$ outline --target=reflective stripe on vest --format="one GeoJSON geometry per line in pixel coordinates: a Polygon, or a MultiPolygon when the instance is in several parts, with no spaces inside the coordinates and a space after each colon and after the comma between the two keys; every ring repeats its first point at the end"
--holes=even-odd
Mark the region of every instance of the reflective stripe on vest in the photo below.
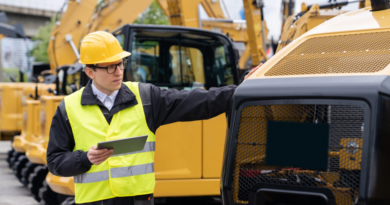
{"type": "Polygon", "coordinates": [[[111,156],[120,156],[124,155],[133,154],[144,152],[156,151],[155,150],[155,142],[146,142],[145,145],[144,149],[140,151],[126,153],[113,155],[111,156]]]}
{"type": "MultiPolygon", "coordinates": [[[[154,171],[154,163],[149,163],[149,164],[130,166],[132,167],[128,167],[114,168],[110,169],[111,177],[112,178],[124,177],[129,176],[133,176],[137,175],[153,173],[154,171]]],[[[74,179],[75,183],[86,183],[99,182],[109,180],[109,173],[106,169],[105,171],[96,172],[92,173],[86,173],[75,176],[74,179]]]]}
{"type": "Polygon", "coordinates": [[[75,146],[74,150],[88,151],[90,147],[102,141],[114,140],[139,136],[147,134],[148,136],[146,144],[142,151],[120,154],[112,156],[105,161],[98,165],[92,165],[90,170],[83,174],[74,177],[75,185],[75,195],[76,203],[88,203],[116,197],[120,197],[141,195],[153,193],[155,184],[154,167],[155,135],[148,128],[138,87],[138,83],[125,82],[125,84],[134,94],[138,103],[115,114],[112,118],[110,126],[106,120],[98,105],[81,105],[82,89],[64,98],[65,106],[75,141],[75,146]]]}

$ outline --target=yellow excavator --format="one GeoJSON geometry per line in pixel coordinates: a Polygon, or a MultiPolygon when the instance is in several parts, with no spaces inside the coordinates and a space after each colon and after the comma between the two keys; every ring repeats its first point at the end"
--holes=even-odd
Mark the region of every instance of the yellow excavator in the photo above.
{"type": "Polygon", "coordinates": [[[390,197],[385,190],[390,181],[388,175],[390,154],[387,149],[388,139],[389,108],[390,58],[388,34],[390,33],[390,1],[371,0],[371,6],[334,17],[312,29],[294,40],[278,52],[255,72],[251,77],[238,87],[234,95],[234,105],[232,109],[226,146],[221,186],[224,205],[237,204],[322,204],[326,205],[385,204],[390,203],[390,197]]]}

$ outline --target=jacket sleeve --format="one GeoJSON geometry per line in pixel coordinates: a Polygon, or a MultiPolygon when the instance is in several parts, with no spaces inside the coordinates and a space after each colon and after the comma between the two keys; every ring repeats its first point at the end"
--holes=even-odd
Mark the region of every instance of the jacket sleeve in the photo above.
{"type": "Polygon", "coordinates": [[[152,131],[155,132],[159,126],[180,121],[188,121],[208,119],[212,118],[230,110],[231,98],[237,86],[236,85],[232,85],[221,87],[211,88],[208,90],[198,88],[191,91],[186,90],[166,89],[151,85],[151,109],[154,122],[152,127],[152,131]]]}
{"type": "Polygon", "coordinates": [[[49,141],[47,151],[47,163],[49,171],[53,174],[58,176],[62,176],[66,177],[78,175],[87,172],[91,168],[91,164],[87,157],[87,153],[80,150],[73,151],[75,144],[74,138],[68,118],[66,113],[64,99],[58,107],[54,116],[52,120],[49,137],[49,141]]]}

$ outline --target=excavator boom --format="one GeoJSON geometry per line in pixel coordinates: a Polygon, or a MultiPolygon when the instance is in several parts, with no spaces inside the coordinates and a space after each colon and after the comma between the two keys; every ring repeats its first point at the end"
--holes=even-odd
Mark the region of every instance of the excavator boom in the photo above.
{"type": "Polygon", "coordinates": [[[262,15],[262,5],[258,5],[258,1],[243,0],[246,20],[246,23],[240,23],[227,19],[224,15],[221,6],[220,1],[206,0],[195,0],[191,1],[181,0],[157,0],[169,18],[171,24],[190,27],[202,28],[210,30],[218,30],[223,33],[229,34],[232,39],[237,42],[242,42],[246,44],[246,49],[239,61],[239,68],[241,69],[245,68],[250,56],[252,60],[251,66],[257,66],[263,59],[267,61],[267,57],[265,53],[266,37],[268,33],[265,22],[262,15]],[[209,17],[213,18],[213,19],[201,21],[199,17],[198,8],[199,4],[202,5],[209,17]]]}
{"type": "Polygon", "coordinates": [[[96,0],[83,0],[79,1],[73,0],[69,0],[68,3],[66,12],[62,14],[61,21],[57,20],[55,27],[51,30],[51,38],[49,42],[48,50],[48,54],[51,70],[56,74],[56,68],[63,65],[69,65],[74,64],[77,60],[77,55],[71,45],[78,45],[81,39],[81,34],[82,34],[87,23],[94,11],[94,8],[96,4],[96,0]]]}
{"type": "Polygon", "coordinates": [[[84,30],[84,35],[95,31],[102,30],[109,32],[113,31],[119,27],[125,24],[130,24],[134,22],[142,11],[144,11],[154,0],[146,0],[138,1],[135,4],[134,1],[124,0],[116,0],[112,1],[106,0],[99,5],[89,22],[87,27],[85,31],[84,30]]]}
{"type": "Polygon", "coordinates": [[[83,0],[79,1],[75,0],[69,0],[66,12],[62,15],[61,20],[57,22],[51,33],[51,39],[49,43],[48,50],[49,59],[51,68],[54,74],[56,68],[65,65],[71,65],[77,62],[79,57],[78,50],[78,45],[84,35],[99,30],[104,30],[110,32],[124,24],[133,23],[137,16],[151,4],[153,0],[148,0],[140,1],[136,4],[132,1],[125,0],[105,1],[97,5],[97,0],[83,0]]]}

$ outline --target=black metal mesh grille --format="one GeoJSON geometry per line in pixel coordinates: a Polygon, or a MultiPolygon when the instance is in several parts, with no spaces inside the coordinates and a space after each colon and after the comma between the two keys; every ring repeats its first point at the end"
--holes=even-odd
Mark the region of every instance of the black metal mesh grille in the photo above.
{"type": "Polygon", "coordinates": [[[352,204],[358,198],[363,140],[362,140],[364,125],[364,112],[362,108],[357,106],[343,105],[307,105],[280,105],[250,106],[246,107],[242,110],[241,114],[234,166],[232,189],[233,199],[236,203],[248,203],[248,198],[249,190],[255,183],[263,183],[285,185],[311,187],[328,187],[333,193],[336,199],[337,205],[352,204]],[[278,121],[312,123],[325,123],[329,124],[329,131],[328,170],[303,169],[299,167],[278,167],[265,165],[267,132],[267,125],[268,121],[278,121]]]}
{"type": "Polygon", "coordinates": [[[390,32],[376,32],[352,34],[346,34],[316,37],[308,39],[289,52],[286,56],[281,59],[271,68],[263,76],[280,76],[303,75],[324,74],[347,73],[373,73],[378,72],[386,68],[390,62],[388,56],[390,52],[389,48],[390,44],[389,36],[390,32]]]}

